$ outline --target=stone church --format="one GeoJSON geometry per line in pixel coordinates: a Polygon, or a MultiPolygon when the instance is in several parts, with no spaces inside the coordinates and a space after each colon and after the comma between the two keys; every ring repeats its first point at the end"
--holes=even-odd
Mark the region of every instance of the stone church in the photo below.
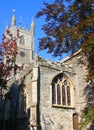
{"type": "MultiPolygon", "coordinates": [[[[17,47],[18,45],[18,52],[16,62],[20,65],[24,64],[24,66],[23,70],[17,72],[15,76],[11,77],[8,83],[9,89],[7,90],[11,92],[12,98],[11,100],[6,101],[6,103],[4,115],[4,120],[5,126],[4,130],[77,130],[80,119],[81,112],[87,103],[85,93],[84,95],[84,90],[86,86],[85,78],[86,72],[87,74],[86,68],[83,62],[85,63],[85,59],[81,56],[80,51],[79,51],[71,56],[69,56],[62,60],[55,62],[53,62],[49,60],[44,60],[40,57],[35,54],[34,49],[34,33],[35,24],[34,26],[34,21],[33,19],[30,26],[30,30],[27,30],[16,26],[16,19],[14,15],[13,14],[11,21],[11,26],[6,25],[6,29],[9,29],[12,34],[15,35],[18,28],[20,36],[18,40],[17,47]]],[[[0,126],[1,128],[3,122],[2,121],[0,117],[0,126]]],[[[1,116],[1,112],[0,110],[0,114],[1,116]]]]}

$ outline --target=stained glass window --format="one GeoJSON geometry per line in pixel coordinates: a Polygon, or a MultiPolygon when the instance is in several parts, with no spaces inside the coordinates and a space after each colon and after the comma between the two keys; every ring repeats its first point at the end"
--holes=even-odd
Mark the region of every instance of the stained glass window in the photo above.
{"type": "Polygon", "coordinates": [[[66,105],[66,97],[65,90],[65,86],[63,84],[62,89],[62,104],[65,105],[66,105]]]}
{"type": "Polygon", "coordinates": [[[67,76],[63,74],[60,74],[58,75],[53,79],[52,84],[52,103],[53,105],[66,106],[71,106],[72,105],[71,102],[72,98],[70,98],[74,96],[71,96],[71,93],[72,89],[71,88],[73,87],[70,87],[70,83],[71,85],[70,81],[71,82],[67,76]]]}
{"type": "Polygon", "coordinates": [[[71,87],[67,86],[67,104],[70,105],[71,105],[70,92],[70,88],[71,87]]]}
{"type": "Polygon", "coordinates": [[[55,88],[55,84],[52,84],[52,103],[55,104],[56,104],[56,93],[55,88]]]}
{"type": "Polygon", "coordinates": [[[60,87],[58,83],[57,88],[57,104],[61,104],[61,98],[60,87]]]}

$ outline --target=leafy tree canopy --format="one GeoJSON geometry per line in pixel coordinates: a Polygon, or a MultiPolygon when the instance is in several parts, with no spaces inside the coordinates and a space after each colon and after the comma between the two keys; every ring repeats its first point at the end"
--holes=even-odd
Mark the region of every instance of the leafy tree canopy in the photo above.
{"type": "Polygon", "coordinates": [[[41,29],[43,30],[46,35],[46,36],[39,39],[39,49],[42,50],[47,49],[48,51],[48,53],[52,53],[54,57],[58,56],[62,56],[62,54],[67,53],[72,53],[80,49],[82,49],[82,52],[86,55],[89,62],[88,67],[88,80],[94,79],[94,62],[91,61],[93,61],[94,53],[94,0],[64,0],[66,1],[60,0],[54,0],[54,2],[49,4],[50,3],[44,2],[44,8],[40,8],[42,9],[36,14],[37,19],[38,18],[42,16],[45,16],[45,23],[42,27],[41,29]]]}
{"type": "MultiPolygon", "coordinates": [[[[39,41],[39,49],[42,50],[47,49],[48,51],[48,53],[52,53],[54,57],[59,56],[63,56],[61,55],[65,53],[69,53],[71,54],[80,49],[81,49],[83,54],[87,57],[88,64],[87,67],[88,73],[87,77],[87,81],[90,81],[92,84],[92,88],[94,88],[94,0],[64,0],[66,1],[60,0],[54,0],[54,2],[49,4],[49,3],[44,2],[44,8],[40,8],[42,9],[36,14],[37,19],[38,18],[42,16],[45,16],[45,23],[41,28],[44,32],[46,34],[45,37],[40,38],[39,41]]],[[[94,100],[92,100],[92,104],[87,104],[87,106],[82,113],[82,119],[80,125],[79,130],[81,130],[87,125],[94,125],[94,119],[93,115],[94,111],[94,100]]],[[[92,91],[93,92],[91,88],[89,86],[90,91],[92,91]]],[[[87,93],[90,95],[89,90],[87,93]]]]}
{"type": "Polygon", "coordinates": [[[20,69],[22,68],[20,67],[16,64],[16,57],[18,53],[17,42],[17,41],[19,37],[19,30],[17,30],[17,36],[15,36],[7,29],[5,34],[3,35],[2,42],[0,45],[0,100],[4,100],[6,98],[7,100],[8,96],[10,99],[10,94],[8,94],[10,93],[6,94],[7,91],[6,91],[8,88],[7,83],[11,76],[13,76],[13,73],[15,76],[17,68],[20,69]]]}

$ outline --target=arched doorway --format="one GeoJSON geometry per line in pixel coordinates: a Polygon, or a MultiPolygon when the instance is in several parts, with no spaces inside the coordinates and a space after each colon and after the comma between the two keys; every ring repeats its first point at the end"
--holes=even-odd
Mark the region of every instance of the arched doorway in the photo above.
{"type": "Polygon", "coordinates": [[[79,115],[76,113],[74,113],[73,116],[73,130],[77,130],[78,128],[78,121],[79,123],[78,119],[79,115]]]}

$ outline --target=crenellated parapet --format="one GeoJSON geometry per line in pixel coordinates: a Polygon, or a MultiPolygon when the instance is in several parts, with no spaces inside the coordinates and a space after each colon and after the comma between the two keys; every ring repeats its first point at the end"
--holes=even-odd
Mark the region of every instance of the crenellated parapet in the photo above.
{"type": "Polygon", "coordinates": [[[9,79],[8,84],[8,86],[10,86],[15,82],[22,79],[22,78],[26,76],[30,73],[32,73],[34,67],[37,66],[35,62],[33,62],[31,63],[26,66],[21,70],[18,70],[17,74],[9,79]]]}
{"type": "Polygon", "coordinates": [[[64,72],[65,73],[75,74],[75,70],[74,70],[73,66],[66,64],[68,63],[57,62],[53,62],[50,60],[44,60],[41,58],[39,58],[39,65],[42,66],[46,67],[48,69],[52,69],[64,72]]]}

